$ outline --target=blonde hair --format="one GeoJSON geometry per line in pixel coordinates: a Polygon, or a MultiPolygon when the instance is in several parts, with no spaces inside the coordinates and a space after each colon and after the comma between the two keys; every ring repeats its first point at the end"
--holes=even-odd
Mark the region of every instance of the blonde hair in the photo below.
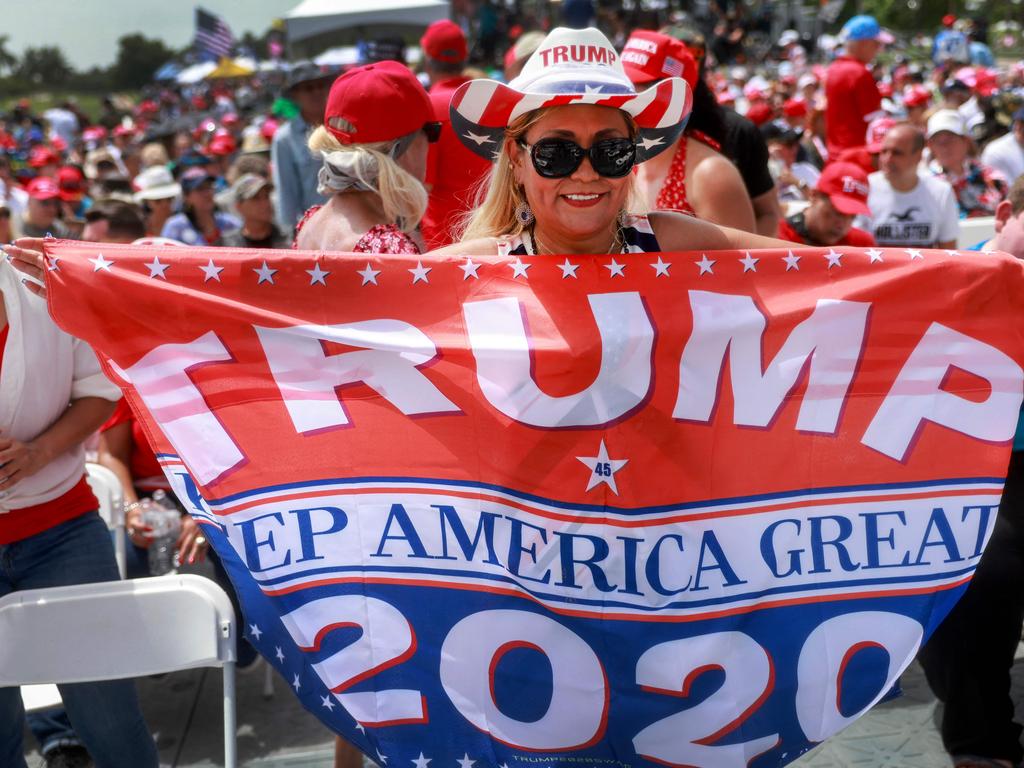
{"type": "Polygon", "coordinates": [[[165,146],[158,142],[150,142],[143,146],[140,155],[140,163],[143,169],[155,166],[166,166],[169,162],[169,158],[167,150],[165,146]]]}
{"type": "Polygon", "coordinates": [[[337,153],[345,155],[345,166],[362,185],[379,195],[386,218],[407,233],[415,229],[424,215],[428,201],[427,191],[421,182],[395,162],[389,153],[395,142],[385,142],[343,145],[333,136],[325,126],[321,125],[313,131],[308,140],[307,145],[310,151],[326,160],[337,153]]]}
{"type": "MultiPolygon", "coordinates": [[[[474,208],[464,217],[461,241],[492,237],[512,237],[520,235],[526,229],[516,216],[516,209],[526,201],[524,193],[515,178],[507,146],[508,142],[517,142],[545,114],[542,108],[525,114],[510,123],[505,132],[505,142],[489,175],[485,175],[477,187],[474,208]]],[[[635,176],[631,173],[628,178],[626,209],[630,211],[639,210],[639,199],[635,176]]],[[[626,116],[630,137],[635,138],[637,129],[631,118],[626,116]]]]}

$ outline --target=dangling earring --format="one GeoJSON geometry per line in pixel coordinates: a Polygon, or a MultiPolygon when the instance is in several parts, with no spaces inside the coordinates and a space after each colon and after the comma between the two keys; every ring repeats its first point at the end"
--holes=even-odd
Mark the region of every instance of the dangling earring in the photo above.
{"type": "Polygon", "coordinates": [[[629,220],[630,215],[626,209],[621,209],[617,216],[617,221],[619,228],[624,228],[627,224],[629,220]]]}
{"type": "Polygon", "coordinates": [[[516,219],[524,229],[533,223],[535,217],[529,205],[526,201],[522,201],[515,209],[514,216],[515,214],[516,219]]]}

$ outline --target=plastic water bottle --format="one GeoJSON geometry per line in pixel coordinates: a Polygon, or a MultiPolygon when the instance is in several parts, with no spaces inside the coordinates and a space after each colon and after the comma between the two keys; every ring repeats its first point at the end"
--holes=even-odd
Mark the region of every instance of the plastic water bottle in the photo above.
{"type": "Polygon", "coordinates": [[[148,549],[149,573],[154,576],[164,575],[176,568],[176,546],[181,527],[181,517],[179,511],[163,490],[156,490],[151,499],[144,503],[142,519],[144,524],[151,528],[152,541],[148,549]]]}

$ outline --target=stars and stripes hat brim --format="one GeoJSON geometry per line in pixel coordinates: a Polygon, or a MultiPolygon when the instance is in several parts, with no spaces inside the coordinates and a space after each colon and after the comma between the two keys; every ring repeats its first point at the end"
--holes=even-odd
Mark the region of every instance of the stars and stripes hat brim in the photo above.
{"type": "Polygon", "coordinates": [[[501,151],[506,127],[517,118],[534,110],[558,106],[588,104],[617,108],[629,115],[638,126],[637,161],[642,162],[672,146],[685,127],[692,108],[692,92],[683,78],[669,77],[639,93],[626,74],[619,56],[605,36],[594,27],[582,30],[555,28],[530,58],[519,76],[506,85],[493,80],[482,79],[466,82],[454,93],[450,106],[451,126],[462,142],[475,153],[489,160],[495,159],[501,151]]]}

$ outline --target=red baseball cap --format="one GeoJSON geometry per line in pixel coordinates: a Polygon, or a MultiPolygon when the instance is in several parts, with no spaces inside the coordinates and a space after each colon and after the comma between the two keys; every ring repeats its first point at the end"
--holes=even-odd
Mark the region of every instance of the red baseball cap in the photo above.
{"type": "Polygon", "coordinates": [[[233,154],[237,149],[237,144],[233,136],[228,133],[219,135],[215,135],[206,146],[207,153],[217,156],[227,156],[233,154]]]}
{"type": "Polygon", "coordinates": [[[464,62],[468,55],[467,40],[461,28],[451,20],[438,20],[429,25],[420,41],[421,49],[427,57],[434,60],[452,64],[458,64],[464,62]]]}
{"type": "Polygon", "coordinates": [[[698,66],[696,60],[684,44],[672,37],[654,31],[638,30],[633,32],[623,48],[621,59],[624,70],[632,82],[639,85],[661,80],[667,77],[682,77],[692,89],[696,85],[698,66]]]}
{"type": "Polygon", "coordinates": [[[802,117],[806,115],[808,111],[808,107],[806,101],[802,99],[793,98],[785,101],[783,105],[783,114],[790,117],[802,117]]]}
{"type": "Polygon", "coordinates": [[[910,108],[914,107],[925,106],[930,103],[932,96],[930,91],[924,85],[913,85],[906,90],[903,99],[904,106],[910,108]]]}
{"type": "Polygon", "coordinates": [[[60,161],[60,157],[51,148],[44,146],[36,146],[30,151],[28,162],[29,166],[36,168],[41,168],[50,165],[59,165],[60,161]]]}
{"type": "Polygon", "coordinates": [[[82,139],[87,142],[96,142],[105,140],[107,136],[107,129],[103,126],[89,126],[82,131],[82,139]]]}
{"type": "Polygon", "coordinates": [[[869,153],[874,154],[881,152],[882,144],[885,136],[897,123],[896,119],[886,116],[873,119],[868,125],[866,133],[866,148],[869,153]]]}
{"type": "Polygon", "coordinates": [[[816,185],[816,190],[827,195],[835,208],[841,213],[847,215],[870,215],[870,210],[867,203],[869,191],[868,175],[859,165],[847,162],[834,162],[825,167],[816,185]]]}
{"type": "Polygon", "coordinates": [[[35,177],[26,185],[26,190],[30,198],[43,201],[60,198],[60,190],[56,181],[48,177],[35,177]]]}
{"type": "Polygon", "coordinates": [[[773,118],[774,114],[771,105],[763,101],[756,101],[748,106],[746,117],[759,127],[773,118]]]}
{"type": "Polygon", "coordinates": [[[61,199],[67,202],[77,202],[83,198],[85,192],[84,187],[85,179],[84,175],[79,169],[72,166],[66,166],[59,169],[57,175],[57,182],[59,189],[59,194],[61,199]]]}
{"type": "Polygon", "coordinates": [[[331,88],[323,121],[328,131],[342,144],[357,144],[391,141],[415,132],[435,119],[432,103],[423,86],[406,66],[394,61],[382,61],[352,69],[337,78],[331,88]]]}

